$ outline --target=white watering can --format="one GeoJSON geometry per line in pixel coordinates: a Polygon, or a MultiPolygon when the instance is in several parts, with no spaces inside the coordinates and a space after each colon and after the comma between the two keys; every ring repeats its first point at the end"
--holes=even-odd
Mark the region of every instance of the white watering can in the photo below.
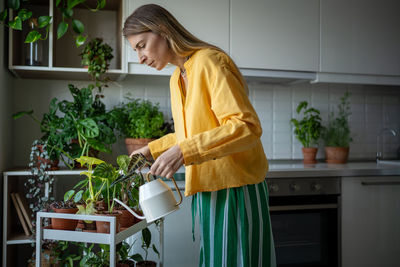
{"type": "Polygon", "coordinates": [[[171,178],[177,191],[179,194],[179,201],[177,202],[171,189],[165,182],[160,179],[150,181],[148,177],[152,174],[150,172],[146,174],[146,181],[148,182],[139,187],[139,203],[144,215],[145,216],[141,216],[136,213],[125,204],[121,201],[115,198],[113,199],[120,204],[136,217],[136,218],[141,219],[145,219],[149,223],[161,218],[179,209],[179,205],[181,204],[182,200],[182,196],[180,191],[174,179],[175,178],[171,178]]]}

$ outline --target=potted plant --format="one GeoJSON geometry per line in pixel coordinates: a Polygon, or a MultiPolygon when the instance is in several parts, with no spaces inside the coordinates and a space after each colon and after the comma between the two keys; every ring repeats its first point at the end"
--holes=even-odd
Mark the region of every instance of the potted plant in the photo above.
{"type": "Polygon", "coordinates": [[[296,111],[299,115],[303,110],[303,117],[300,121],[294,118],[291,121],[295,128],[294,131],[296,138],[300,141],[303,146],[302,151],[304,160],[303,161],[304,163],[309,164],[316,163],[316,156],[318,149],[317,145],[319,140],[322,128],[321,121],[320,112],[316,109],[311,107],[307,108],[308,104],[307,101],[303,101],[298,104],[296,111]]]}
{"type": "Polygon", "coordinates": [[[110,62],[113,57],[113,49],[107,44],[103,42],[102,38],[93,38],[90,42],[86,44],[80,55],[82,59],[81,64],[88,68],[88,72],[95,81],[99,80],[102,74],[106,73],[109,67],[110,62]]]}
{"type": "MultiPolygon", "coordinates": [[[[53,211],[57,213],[61,213],[74,214],[78,212],[77,203],[81,202],[83,190],[78,191],[75,195],[74,190],[70,190],[65,193],[64,197],[64,201],[58,201],[51,203],[50,207],[53,211]]],[[[75,230],[78,222],[78,220],[65,219],[57,218],[51,218],[52,229],[65,230],[75,230]]]]}
{"type": "Polygon", "coordinates": [[[127,97],[129,101],[128,103],[123,103],[113,108],[110,112],[110,116],[115,128],[119,133],[119,134],[125,138],[125,142],[129,155],[133,151],[146,145],[151,141],[162,136],[171,131],[171,124],[165,122],[164,119],[163,114],[159,109],[158,103],[154,105],[153,103],[147,100],[135,99],[127,97]]]}
{"type": "Polygon", "coordinates": [[[349,150],[349,145],[352,140],[349,124],[348,118],[351,113],[350,110],[350,103],[349,101],[350,93],[346,92],[338,105],[338,113],[336,117],[333,110],[329,116],[329,120],[327,126],[323,129],[322,136],[325,143],[325,148],[326,162],[331,163],[346,163],[348,158],[349,150]]]}
{"type": "Polygon", "coordinates": [[[144,258],[141,254],[137,253],[131,256],[131,260],[132,259],[136,262],[136,266],[139,267],[156,267],[157,263],[153,261],[149,261],[148,258],[149,249],[151,246],[152,250],[158,255],[158,258],[160,255],[155,245],[151,243],[151,238],[152,238],[150,230],[146,227],[141,231],[142,233],[142,246],[141,246],[144,251],[145,255],[144,258]]]}

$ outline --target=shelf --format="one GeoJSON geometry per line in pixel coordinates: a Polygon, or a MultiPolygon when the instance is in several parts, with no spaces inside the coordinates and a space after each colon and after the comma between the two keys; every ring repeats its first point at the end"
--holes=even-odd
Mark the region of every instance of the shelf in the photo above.
{"type": "Polygon", "coordinates": [[[13,234],[9,236],[9,238],[6,243],[8,244],[6,245],[21,244],[25,244],[34,243],[35,241],[36,240],[32,239],[32,236],[27,236],[24,234],[13,234]]]}

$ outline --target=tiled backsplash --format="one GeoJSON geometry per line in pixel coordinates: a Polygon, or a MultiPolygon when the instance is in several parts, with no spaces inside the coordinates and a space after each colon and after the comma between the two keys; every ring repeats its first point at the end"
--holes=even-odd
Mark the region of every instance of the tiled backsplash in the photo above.
{"type": "MultiPolygon", "coordinates": [[[[290,119],[297,116],[296,109],[298,103],[304,100],[308,101],[311,106],[320,110],[325,124],[330,110],[336,109],[340,99],[346,91],[350,91],[351,113],[350,121],[353,140],[350,146],[350,159],[374,159],[377,146],[377,134],[384,128],[391,128],[396,130],[398,134],[395,138],[386,132],[382,135],[385,145],[384,152],[388,155],[394,156],[400,144],[400,87],[351,85],[341,84],[311,84],[306,82],[295,84],[279,85],[261,82],[253,79],[248,81],[249,87],[249,96],[261,120],[263,131],[262,140],[268,159],[302,159],[301,145],[294,136],[290,119]]],[[[139,76],[128,76],[124,81],[117,84],[112,84],[104,90],[106,106],[110,108],[124,100],[124,96],[128,94],[136,98],[145,98],[154,102],[158,102],[167,119],[171,118],[169,95],[169,77],[139,76]]],[[[15,79],[14,84],[14,112],[33,108],[40,119],[41,113],[46,112],[51,98],[56,97],[60,99],[71,97],[68,91],[68,81],[30,80],[15,79]]],[[[24,118],[14,122],[14,151],[23,151],[13,155],[15,165],[24,165],[29,159],[30,143],[41,135],[37,125],[28,118],[24,118]],[[32,136],[27,137],[26,132],[32,136]]],[[[126,152],[122,141],[113,147],[113,156],[126,152]]],[[[321,142],[318,158],[324,158],[323,144],[321,142]]],[[[80,87],[87,84],[80,81],[72,81],[72,83],[80,87]]]]}

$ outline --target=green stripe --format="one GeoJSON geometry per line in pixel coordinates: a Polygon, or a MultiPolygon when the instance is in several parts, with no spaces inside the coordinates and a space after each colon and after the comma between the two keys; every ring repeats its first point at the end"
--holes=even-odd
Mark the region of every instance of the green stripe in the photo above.
{"type": "MultiPolygon", "coordinates": [[[[263,261],[269,261],[268,266],[269,266],[271,259],[271,251],[270,242],[266,242],[270,240],[271,240],[270,231],[269,232],[270,227],[270,223],[268,210],[267,195],[264,185],[265,181],[257,185],[259,193],[261,206],[263,221],[263,244],[262,249],[263,257],[263,261]]],[[[267,266],[266,264],[263,263],[263,266],[267,266]]]]}
{"type": "Polygon", "coordinates": [[[224,215],[225,203],[227,191],[226,189],[217,192],[216,202],[216,206],[214,230],[214,266],[222,266],[223,241],[223,233],[224,215]]]}
{"type": "Polygon", "coordinates": [[[228,199],[228,213],[227,217],[228,221],[227,238],[228,248],[227,246],[228,253],[224,255],[227,257],[227,266],[237,266],[237,244],[238,240],[237,231],[237,222],[238,216],[236,207],[236,190],[234,189],[230,189],[228,199]]]}
{"type": "Polygon", "coordinates": [[[248,239],[249,235],[249,223],[246,211],[245,202],[244,192],[244,188],[242,186],[238,192],[238,196],[239,212],[241,220],[241,232],[242,248],[243,267],[250,267],[250,257],[249,252],[250,252],[248,239]]]}
{"type": "Polygon", "coordinates": [[[260,220],[258,212],[258,203],[256,194],[255,187],[254,185],[249,185],[248,188],[250,202],[252,210],[251,211],[252,229],[252,233],[250,233],[252,237],[252,241],[250,245],[251,246],[250,251],[251,249],[251,266],[258,266],[258,262],[259,252],[258,253],[259,245],[259,240],[260,236],[259,227],[259,220],[260,220]]]}
{"type": "Polygon", "coordinates": [[[201,195],[202,224],[203,234],[204,253],[205,265],[206,267],[210,266],[210,210],[211,192],[203,192],[201,195]]]}

